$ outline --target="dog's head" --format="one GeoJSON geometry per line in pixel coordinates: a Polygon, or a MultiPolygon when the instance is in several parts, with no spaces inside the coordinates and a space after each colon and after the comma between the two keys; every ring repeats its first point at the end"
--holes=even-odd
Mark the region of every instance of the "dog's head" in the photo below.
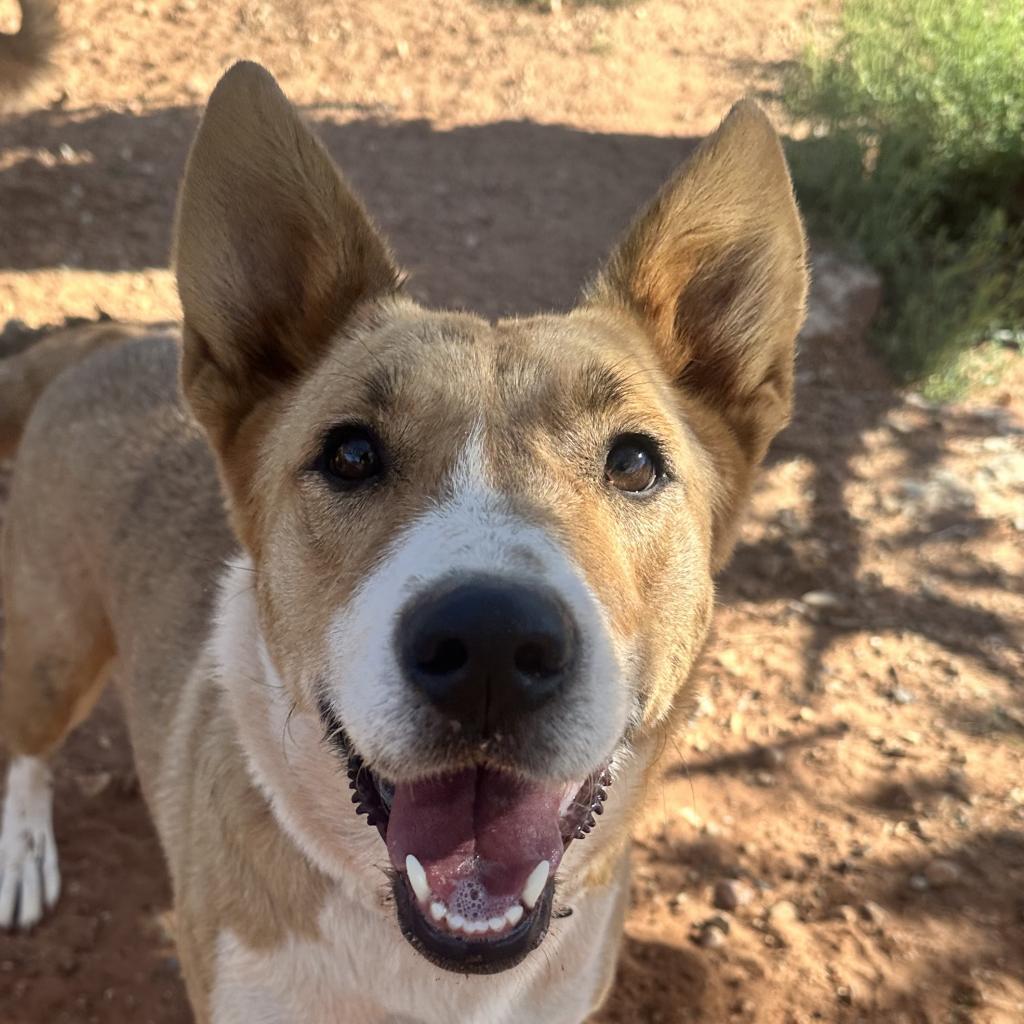
{"type": "MultiPolygon", "coordinates": [[[[402,295],[400,273],[364,211],[267,72],[244,63],[229,71],[214,92],[189,160],[179,208],[176,263],[184,316],[183,391],[217,455],[234,526],[253,563],[255,606],[267,662],[299,714],[323,726],[318,757],[346,761],[357,799],[386,842],[403,930],[428,957],[462,970],[501,970],[543,938],[562,853],[593,828],[609,786],[633,759],[644,766],[686,702],[692,667],[706,639],[713,602],[712,574],[726,561],[753,471],[790,412],[793,352],[806,292],[804,239],[778,137],[754,103],[740,103],[643,214],[574,313],[492,323],[464,314],[426,311],[402,295]]],[[[323,799],[337,780],[324,773],[323,799]]]]}

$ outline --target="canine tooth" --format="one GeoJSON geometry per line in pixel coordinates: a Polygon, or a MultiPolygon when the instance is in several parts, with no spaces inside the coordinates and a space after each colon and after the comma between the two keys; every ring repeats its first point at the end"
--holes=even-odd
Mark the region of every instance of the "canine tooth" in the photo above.
{"type": "Polygon", "coordinates": [[[406,870],[409,881],[418,900],[422,903],[429,902],[432,894],[424,868],[414,855],[408,854],[406,858],[406,870]]]}
{"type": "Polygon", "coordinates": [[[436,900],[430,903],[430,913],[432,918],[435,922],[439,922],[443,920],[447,914],[447,910],[444,904],[436,900]]]}
{"type": "Polygon", "coordinates": [[[520,904],[515,904],[506,911],[505,918],[509,925],[513,927],[519,923],[524,914],[524,907],[520,904]]]}
{"type": "Polygon", "coordinates": [[[545,860],[538,863],[531,873],[521,894],[521,901],[527,908],[532,910],[540,896],[547,882],[550,872],[550,862],[545,860]]]}
{"type": "Polygon", "coordinates": [[[499,932],[505,929],[507,922],[506,917],[491,917],[487,923],[490,930],[494,932],[499,932]]]}
{"type": "Polygon", "coordinates": [[[458,914],[453,914],[449,912],[446,918],[447,923],[450,929],[455,930],[463,930],[466,924],[465,918],[458,914]]]}

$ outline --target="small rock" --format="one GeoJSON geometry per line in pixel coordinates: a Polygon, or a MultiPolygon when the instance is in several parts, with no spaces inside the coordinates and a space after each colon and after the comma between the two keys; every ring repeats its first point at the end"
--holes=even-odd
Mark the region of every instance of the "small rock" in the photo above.
{"type": "Polygon", "coordinates": [[[927,865],[924,871],[924,876],[928,884],[935,888],[944,888],[956,884],[961,881],[963,874],[962,870],[956,862],[943,858],[936,858],[927,865]]]}
{"type": "Polygon", "coordinates": [[[767,923],[773,928],[784,928],[799,921],[799,914],[797,908],[791,901],[781,900],[772,905],[769,909],[766,916],[767,923]]]}
{"type": "Polygon", "coordinates": [[[849,925],[856,924],[858,917],[857,911],[851,905],[843,904],[836,909],[837,917],[849,925]]]}
{"type": "Polygon", "coordinates": [[[886,915],[882,907],[874,901],[868,901],[860,906],[859,911],[861,917],[867,922],[877,927],[884,923],[886,915]]]}
{"type": "Polygon", "coordinates": [[[842,601],[840,597],[834,593],[826,590],[820,590],[816,591],[810,591],[802,595],[801,600],[803,604],[811,608],[822,610],[826,610],[838,608],[842,605],[842,601]]]}
{"type": "Polygon", "coordinates": [[[754,778],[755,783],[764,788],[770,788],[774,786],[776,782],[775,776],[770,772],[761,770],[755,773],[754,778]]]}
{"type": "Polygon", "coordinates": [[[681,913],[689,898],[688,893],[681,891],[675,894],[669,901],[669,906],[672,913],[677,914],[681,913]]]}
{"type": "Polygon", "coordinates": [[[741,673],[740,660],[736,652],[730,649],[726,649],[719,652],[717,656],[717,660],[720,666],[732,675],[738,675],[741,673]]]}
{"type": "Polygon", "coordinates": [[[704,823],[702,818],[691,806],[685,806],[679,809],[679,816],[688,824],[695,829],[700,829],[704,823]]]}
{"type": "Polygon", "coordinates": [[[916,892],[923,892],[929,890],[929,883],[927,878],[922,874],[912,874],[908,880],[908,884],[911,889],[916,892]]]}
{"type": "Polygon", "coordinates": [[[785,756],[779,748],[771,746],[757,748],[752,757],[754,767],[770,770],[776,769],[782,766],[785,760],[785,756]]]}
{"type": "Polygon", "coordinates": [[[726,944],[726,935],[720,929],[713,927],[709,927],[700,930],[699,936],[697,940],[699,945],[706,948],[720,948],[726,944]]]}
{"type": "Polygon", "coordinates": [[[719,914],[702,922],[696,923],[690,928],[690,939],[696,944],[706,948],[719,948],[725,945],[727,936],[730,930],[730,925],[727,919],[719,914]]]}
{"type": "Polygon", "coordinates": [[[887,691],[886,695],[891,702],[900,705],[906,705],[913,702],[914,696],[912,692],[901,686],[895,686],[887,691]]]}
{"type": "Polygon", "coordinates": [[[942,469],[933,471],[925,481],[905,480],[900,483],[900,492],[906,501],[915,506],[915,510],[926,518],[945,514],[971,512],[976,509],[976,499],[974,491],[971,486],[951,472],[942,469]]]}
{"type": "Polygon", "coordinates": [[[753,889],[743,881],[736,879],[724,879],[718,881],[713,888],[712,903],[716,908],[729,911],[733,911],[740,907],[748,904],[753,900],[754,894],[753,889]]]}

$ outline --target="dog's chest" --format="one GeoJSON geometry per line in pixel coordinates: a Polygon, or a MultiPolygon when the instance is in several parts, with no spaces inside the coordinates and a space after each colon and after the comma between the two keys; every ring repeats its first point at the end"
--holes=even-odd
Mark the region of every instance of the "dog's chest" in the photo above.
{"type": "Polygon", "coordinates": [[[543,952],[527,958],[520,966],[494,976],[461,976],[434,967],[407,945],[394,922],[362,906],[339,899],[328,904],[320,915],[320,939],[290,939],[272,950],[249,949],[230,931],[222,932],[217,941],[215,978],[210,1000],[211,1024],[384,1024],[518,1024],[527,1019],[549,1024],[579,1024],[589,1015],[608,980],[605,976],[610,958],[604,944],[616,941],[616,926],[610,927],[616,901],[612,890],[590,895],[569,919],[554,922],[543,952]]]}

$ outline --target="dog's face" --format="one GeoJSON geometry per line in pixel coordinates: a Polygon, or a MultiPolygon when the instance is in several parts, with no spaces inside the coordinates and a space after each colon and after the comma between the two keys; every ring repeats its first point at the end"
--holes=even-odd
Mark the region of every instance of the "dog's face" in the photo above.
{"type": "Polygon", "coordinates": [[[757,108],[741,105],[639,222],[576,312],[494,324],[467,315],[429,312],[402,297],[391,257],[323,152],[263,70],[242,64],[228,73],[214,93],[191,157],[179,211],[177,269],[185,317],[184,390],[219,459],[235,528],[254,562],[260,630],[271,662],[299,713],[320,718],[326,748],[347,763],[360,807],[385,840],[404,932],[427,957],[461,970],[496,970],[513,964],[544,937],[560,860],[569,843],[591,831],[615,775],[634,757],[645,761],[684,705],[689,677],[710,625],[713,571],[725,560],[752,471],[789,412],[792,354],[806,290],[803,239],[778,141],[757,108]]]}

